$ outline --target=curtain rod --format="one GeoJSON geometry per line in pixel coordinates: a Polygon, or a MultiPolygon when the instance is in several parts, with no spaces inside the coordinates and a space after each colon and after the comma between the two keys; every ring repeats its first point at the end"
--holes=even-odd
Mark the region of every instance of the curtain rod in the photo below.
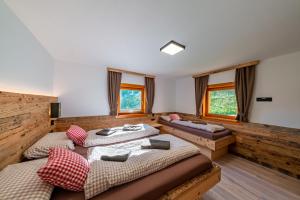
{"type": "Polygon", "coordinates": [[[217,69],[201,73],[193,74],[193,78],[199,77],[212,74],[218,73],[222,72],[236,69],[241,68],[252,66],[259,64],[260,61],[258,60],[254,60],[256,61],[252,61],[248,62],[235,65],[233,65],[217,69]]]}
{"type": "Polygon", "coordinates": [[[117,72],[130,74],[134,75],[147,77],[154,78],[156,77],[153,75],[149,75],[141,73],[131,71],[119,69],[115,68],[107,67],[107,71],[112,71],[117,72]]]}

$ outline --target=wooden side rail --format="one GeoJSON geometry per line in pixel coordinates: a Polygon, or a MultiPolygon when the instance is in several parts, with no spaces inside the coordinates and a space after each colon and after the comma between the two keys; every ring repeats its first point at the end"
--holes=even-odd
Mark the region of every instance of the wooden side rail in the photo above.
{"type": "Polygon", "coordinates": [[[221,179],[221,168],[216,165],[213,165],[213,168],[203,174],[198,176],[175,188],[170,191],[159,199],[162,200],[196,200],[201,199],[201,198],[205,192],[206,192],[218,183],[221,179]]]}
{"type": "Polygon", "coordinates": [[[160,129],[162,133],[168,133],[181,138],[197,145],[199,148],[202,154],[206,155],[208,157],[212,160],[215,160],[220,157],[224,155],[228,152],[228,146],[231,144],[235,142],[235,136],[233,135],[226,136],[222,138],[215,140],[213,140],[199,136],[192,134],[188,132],[177,129],[166,125],[162,125],[161,129],[160,129]]]}

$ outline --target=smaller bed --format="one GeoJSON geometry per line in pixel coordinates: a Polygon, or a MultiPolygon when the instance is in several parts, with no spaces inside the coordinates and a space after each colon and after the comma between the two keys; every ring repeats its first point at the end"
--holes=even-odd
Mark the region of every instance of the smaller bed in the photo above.
{"type": "Polygon", "coordinates": [[[207,131],[190,127],[185,126],[167,121],[161,118],[160,117],[158,123],[162,124],[161,131],[163,133],[168,133],[176,136],[191,142],[197,145],[200,149],[201,153],[205,155],[211,159],[211,160],[215,160],[226,154],[227,154],[229,145],[235,142],[235,138],[232,134],[230,130],[226,129],[212,133],[207,131]]]}

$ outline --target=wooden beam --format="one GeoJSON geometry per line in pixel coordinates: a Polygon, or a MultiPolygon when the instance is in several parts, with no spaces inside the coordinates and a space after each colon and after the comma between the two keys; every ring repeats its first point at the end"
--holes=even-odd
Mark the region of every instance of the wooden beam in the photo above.
{"type": "Polygon", "coordinates": [[[258,60],[254,60],[256,61],[252,61],[248,62],[235,65],[233,65],[217,69],[201,73],[193,74],[193,78],[204,76],[208,75],[222,72],[236,69],[246,67],[253,66],[259,64],[260,61],[258,60]]]}
{"type": "Polygon", "coordinates": [[[115,68],[107,67],[107,71],[112,71],[117,72],[130,74],[134,75],[147,77],[154,78],[156,77],[153,75],[149,75],[141,73],[131,71],[119,69],[115,68]]]}

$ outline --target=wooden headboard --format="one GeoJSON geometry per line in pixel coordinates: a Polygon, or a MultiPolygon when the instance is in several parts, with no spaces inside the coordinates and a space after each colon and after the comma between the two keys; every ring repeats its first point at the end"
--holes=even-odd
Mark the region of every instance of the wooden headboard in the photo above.
{"type": "Polygon", "coordinates": [[[51,102],[58,102],[56,97],[36,95],[5,92],[0,92],[0,170],[6,166],[10,164],[20,162],[22,157],[22,153],[30,146],[40,138],[50,131],[50,123],[49,110],[51,102]]]}

